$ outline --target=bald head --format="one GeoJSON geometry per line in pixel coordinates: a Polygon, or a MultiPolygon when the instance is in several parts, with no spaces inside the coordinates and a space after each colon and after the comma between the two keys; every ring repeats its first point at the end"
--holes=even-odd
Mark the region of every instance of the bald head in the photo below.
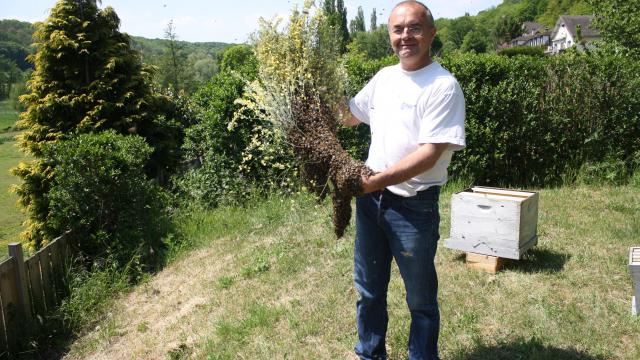
{"type": "Polygon", "coordinates": [[[434,19],[431,12],[429,8],[420,1],[410,0],[406,0],[400,2],[395,5],[391,12],[392,15],[398,8],[407,6],[411,7],[415,7],[424,13],[425,18],[427,23],[426,25],[430,28],[434,28],[435,24],[434,19]]]}

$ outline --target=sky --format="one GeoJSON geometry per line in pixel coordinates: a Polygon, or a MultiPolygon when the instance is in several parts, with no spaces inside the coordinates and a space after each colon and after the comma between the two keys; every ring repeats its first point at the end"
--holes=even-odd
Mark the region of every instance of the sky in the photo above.
{"type": "MultiPolygon", "coordinates": [[[[172,20],[179,40],[198,42],[213,41],[231,43],[242,43],[247,41],[249,34],[256,30],[259,17],[270,19],[278,16],[286,18],[295,5],[301,6],[303,0],[241,0],[237,2],[228,0],[102,0],[101,7],[112,6],[121,20],[121,31],[137,36],[149,38],[163,38],[168,23],[172,20]]],[[[47,17],[56,0],[0,0],[0,19],[14,19],[31,22],[42,21],[47,17]]],[[[432,11],[435,18],[455,18],[467,13],[474,15],[481,11],[500,4],[503,0],[425,0],[424,2],[432,11]]],[[[373,8],[377,9],[377,24],[386,23],[392,6],[399,1],[363,0],[344,0],[349,20],[357,14],[358,5],[363,8],[367,29],[373,8]]]]}

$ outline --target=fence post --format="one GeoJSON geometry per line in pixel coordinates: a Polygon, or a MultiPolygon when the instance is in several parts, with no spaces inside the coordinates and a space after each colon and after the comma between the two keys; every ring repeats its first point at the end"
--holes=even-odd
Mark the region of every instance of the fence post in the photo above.
{"type": "Polygon", "coordinates": [[[16,266],[15,277],[15,282],[18,293],[19,311],[23,313],[24,318],[30,323],[32,319],[31,308],[31,304],[28,292],[28,281],[26,276],[26,272],[22,246],[20,243],[11,243],[8,245],[9,255],[12,259],[13,257],[16,266]]]}

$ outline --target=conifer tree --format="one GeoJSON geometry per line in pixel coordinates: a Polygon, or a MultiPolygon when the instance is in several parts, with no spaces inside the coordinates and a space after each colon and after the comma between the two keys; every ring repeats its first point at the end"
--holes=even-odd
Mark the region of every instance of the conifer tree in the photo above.
{"type": "Polygon", "coordinates": [[[377,24],[377,17],[376,8],[373,8],[370,19],[370,31],[374,31],[378,27],[377,24]]]}
{"type": "Polygon", "coordinates": [[[124,134],[135,133],[143,136],[155,149],[157,158],[167,154],[163,144],[171,141],[175,130],[157,113],[169,107],[167,98],[154,93],[150,86],[151,71],[142,65],[139,54],[131,49],[129,36],[118,31],[120,21],[112,7],[99,9],[95,0],[59,0],[52,9],[50,15],[45,21],[36,24],[36,30],[33,37],[37,51],[31,58],[36,68],[29,81],[29,93],[20,97],[27,110],[22,114],[18,125],[26,129],[20,138],[20,146],[36,159],[28,164],[20,164],[13,172],[25,181],[16,190],[29,216],[27,231],[22,235],[36,247],[43,241],[59,235],[50,233],[46,222],[49,205],[46,195],[54,175],[44,156],[44,148],[49,143],[73,137],[78,134],[97,132],[108,129],[124,134]]]}
{"type": "Polygon", "coordinates": [[[345,53],[347,48],[346,47],[350,39],[349,30],[347,20],[347,11],[343,0],[324,0],[322,7],[328,19],[327,24],[335,31],[335,35],[339,40],[340,53],[345,53]]]}
{"type": "Polygon", "coordinates": [[[350,27],[350,31],[352,36],[357,32],[362,32],[366,31],[364,15],[363,10],[361,6],[358,7],[358,8],[356,17],[352,20],[351,19],[350,27]]]}
{"type": "Polygon", "coordinates": [[[339,30],[341,38],[341,53],[346,53],[346,46],[350,40],[350,36],[348,28],[347,15],[347,10],[344,4],[344,0],[336,0],[336,9],[339,15],[339,30]]]}
{"type": "Polygon", "coordinates": [[[164,31],[165,46],[164,53],[161,59],[159,72],[160,82],[163,88],[172,90],[176,92],[187,89],[192,82],[192,76],[187,71],[187,57],[184,52],[184,45],[179,42],[175,26],[171,19],[164,31]]]}

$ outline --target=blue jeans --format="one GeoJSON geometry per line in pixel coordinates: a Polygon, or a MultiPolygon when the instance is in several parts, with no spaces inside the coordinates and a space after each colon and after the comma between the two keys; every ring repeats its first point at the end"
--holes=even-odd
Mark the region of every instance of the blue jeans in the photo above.
{"type": "Polygon", "coordinates": [[[356,229],[354,278],[356,288],[360,295],[357,305],[357,322],[359,341],[355,348],[356,354],[362,359],[386,359],[385,340],[388,320],[387,305],[387,294],[392,258],[396,261],[406,289],[406,300],[411,316],[411,322],[408,347],[410,359],[438,359],[437,347],[440,319],[437,298],[437,276],[434,262],[439,236],[439,222],[438,201],[440,188],[436,186],[420,192],[415,196],[407,198],[396,195],[386,190],[367,194],[356,199],[356,229]]]}

